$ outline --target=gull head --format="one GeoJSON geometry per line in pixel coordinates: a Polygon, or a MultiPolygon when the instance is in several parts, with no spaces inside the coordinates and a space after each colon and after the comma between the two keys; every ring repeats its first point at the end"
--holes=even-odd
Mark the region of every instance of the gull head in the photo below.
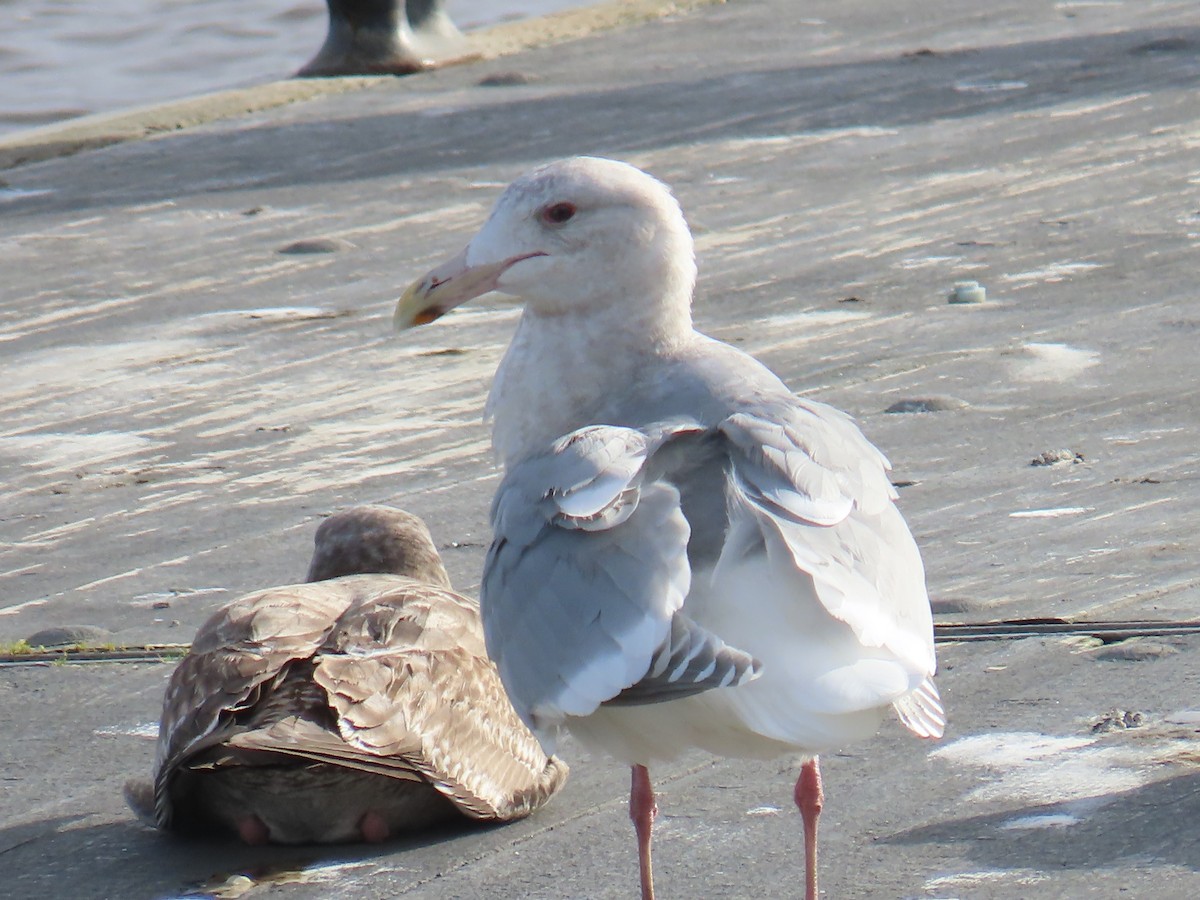
{"type": "Polygon", "coordinates": [[[398,331],[433,321],[460,304],[493,290],[522,298],[528,313],[548,316],[600,312],[639,319],[638,308],[657,314],[668,311],[690,324],[690,302],[696,274],[692,239],[679,205],[664,184],[629,164],[606,159],[579,157],[553,162],[522,175],[505,190],[485,224],[462,251],[412,284],[397,304],[393,321],[398,331]]]}
{"type": "Polygon", "coordinates": [[[396,508],[376,505],[363,505],[339,512],[324,520],[318,528],[314,540],[314,550],[306,580],[312,582],[360,574],[391,574],[409,577],[424,583],[450,589],[451,584],[428,527],[419,517],[396,508]]]}

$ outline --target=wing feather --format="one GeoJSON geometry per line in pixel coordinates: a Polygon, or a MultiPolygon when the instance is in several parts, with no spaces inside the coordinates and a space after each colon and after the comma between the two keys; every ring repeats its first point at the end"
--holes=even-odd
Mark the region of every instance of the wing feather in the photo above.
{"type": "Polygon", "coordinates": [[[264,687],[281,675],[292,662],[309,658],[321,644],[338,617],[354,600],[354,590],[328,582],[271,588],[244,596],[219,609],[200,627],[189,654],[172,673],[165,695],[155,765],[155,816],[161,827],[169,827],[173,812],[169,788],[181,765],[204,749],[222,743],[235,729],[234,719],[239,712],[253,706],[264,687]]]}
{"type": "MultiPolygon", "coordinates": [[[[919,550],[894,503],[895,493],[887,476],[888,463],[846,415],[816,402],[798,401],[794,404],[774,404],[743,410],[729,417],[718,428],[729,439],[731,458],[730,500],[731,534],[746,533],[738,524],[754,520],[768,545],[782,547],[795,570],[811,578],[817,598],[830,615],[850,626],[862,646],[882,651],[907,669],[914,694],[897,709],[906,725],[918,733],[936,730],[941,710],[931,677],[935,669],[930,611],[919,550]]],[[[728,543],[720,564],[734,562],[733,554],[746,546],[746,540],[728,543]]]]}
{"type": "Polygon", "coordinates": [[[612,426],[590,426],[559,439],[547,452],[527,459],[508,472],[493,503],[494,540],[485,565],[481,601],[487,646],[521,717],[549,747],[566,716],[586,716],[608,701],[640,703],[707,690],[757,675],[756,662],[678,614],[690,588],[691,572],[687,556],[690,527],[681,510],[679,490],[647,468],[647,461],[674,438],[698,432],[694,423],[659,424],[643,431],[612,426]]]}
{"type": "MultiPolygon", "coordinates": [[[[804,579],[831,620],[846,624],[863,649],[863,686],[848,681],[836,691],[867,706],[894,701],[903,722],[918,733],[935,733],[944,719],[933,683],[932,625],[919,552],[895,505],[886,458],[871,445],[847,416],[820,404],[788,399],[745,405],[710,430],[689,422],[658,423],[642,430],[593,425],[558,440],[550,450],[517,463],[504,479],[493,505],[494,540],[485,568],[482,603],[486,640],[519,714],[548,747],[566,716],[588,716],[601,705],[648,703],[751,680],[760,673],[758,662],[685,616],[683,604],[691,585],[689,543],[694,525],[706,529],[693,553],[715,545],[713,578],[764,551],[804,579]],[[686,521],[678,485],[686,485],[691,497],[723,490],[727,504],[727,522],[686,521]]],[[[850,666],[835,677],[858,679],[850,666]]]]}
{"type": "Polygon", "coordinates": [[[920,737],[939,738],[943,736],[946,722],[945,714],[937,688],[931,678],[925,678],[917,689],[892,703],[902,723],[911,731],[920,737]]]}
{"type": "Polygon", "coordinates": [[[507,698],[495,668],[486,654],[476,603],[450,590],[411,582],[379,594],[345,613],[319,653],[313,679],[327,692],[345,749],[339,753],[331,740],[323,745],[330,759],[403,777],[403,769],[410,768],[448,797],[463,812],[473,818],[507,820],[523,817],[538,807],[564,783],[568,769],[558,759],[548,759],[533,735],[520,722],[507,698]]]}
{"type": "Polygon", "coordinates": [[[670,637],[657,651],[645,676],[608,702],[613,705],[631,705],[675,699],[719,687],[737,686],[751,681],[761,673],[761,666],[752,656],[729,646],[717,636],[697,625],[681,612],[672,615],[670,637]]]}
{"type": "Polygon", "coordinates": [[[167,828],[172,818],[171,784],[182,766],[212,767],[274,757],[329,764],[397,779],[426,781],[448,797],[463,813],[474,818],[511,820],[531,813],[564,784],[568,769],[560,760],[548,758],[514,712],[485,649],[476,603],[450,590],[399,576],[359,575],[311,584],[269,589],[242,597],[220,610],[201,629],[190,653],[171,676],[164,705],[155,788],[157,822],[167,828]]]}

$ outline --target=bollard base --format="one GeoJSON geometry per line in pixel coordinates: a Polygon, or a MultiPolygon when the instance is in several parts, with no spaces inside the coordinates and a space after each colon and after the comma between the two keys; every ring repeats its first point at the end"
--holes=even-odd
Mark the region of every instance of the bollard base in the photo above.
{"type": "Polygon", "coordinates": [[[471,55],[467,41],[442,8],[442,0],[328,0],[329,28],[325,42],[316,56],[297,72],[298,77],[323,77],[353,75],[410,74],[471,55]]]}

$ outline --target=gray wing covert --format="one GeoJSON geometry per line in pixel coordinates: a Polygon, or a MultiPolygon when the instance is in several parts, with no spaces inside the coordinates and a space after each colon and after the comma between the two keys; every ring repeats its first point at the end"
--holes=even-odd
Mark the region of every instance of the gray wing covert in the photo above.
{"type": "Polygon", "coordinates": [[[647,461],[673,438],[698,432],[695,425],[649,427],[646,432],[612,426],[590,426],[559,439],[548,451],[513,466],[501,484],[492,508],[494,539],[485,565],[481,601],[487,646],[517,711],[547,746],[566,716],[587,716],[605,702],[652,702],[746,680],[758,672],[753,660],[702,629],[679,613],[691,585],[687,551],[690,528],[680,508],[679,492],[666,477],[649,476],[647,461]]]}
{"type": "Polygon", "coordinates": [[[800,401],[748,407],[726,419],[718,429],[729,440],[732,479],[731,512],[733,529],[742,521],[754,519],[771,548],[812,579],[816,595],[829,614],[849,625],[864,646],[884,648],[908,669],[922,701],[911,714],[900,708],[902,718],[922,719],[932,731],[940,710],[931,677],[935,669],[931,617],[919,550],[894,503],[895,492],[887,476],[888,462],[844,413],[811,401],[800,401]]]}

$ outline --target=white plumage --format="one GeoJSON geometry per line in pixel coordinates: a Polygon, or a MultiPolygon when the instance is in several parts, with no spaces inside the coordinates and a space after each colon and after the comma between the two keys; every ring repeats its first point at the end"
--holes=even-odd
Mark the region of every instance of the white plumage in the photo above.
{"type": "Polygon", "coordinates": [[[484,573],[482,606],[487,645],[516,709],[549,751],[561,726],[635,766],[631,813],[639,829],[644,896],[650,897],[649,834],[654,805],[644,767],[695,746],[729,756],[801,755],[807,759],[795,794],[806,823],[810,899],[816,893],[815,828],[822,797],[815,755],[871,735],[890,707],[916,735],[940,737],[945,722],[936,687],[931,617],[919,551],[896,507],[886,460],[846,415],[822,404],[797,398],[757,360],[693,330],[690,305],[696,275],[692,240],[678,205],[665,186],[630,165],[578,157],[539,168],[514,181],[466,250],[412,286],[396,309],[399,327],[430,321],[488,289],[520,295],[525,309],[488,399],[495,447],[507,470],[493,506],[494,540],[484,573]]]}

